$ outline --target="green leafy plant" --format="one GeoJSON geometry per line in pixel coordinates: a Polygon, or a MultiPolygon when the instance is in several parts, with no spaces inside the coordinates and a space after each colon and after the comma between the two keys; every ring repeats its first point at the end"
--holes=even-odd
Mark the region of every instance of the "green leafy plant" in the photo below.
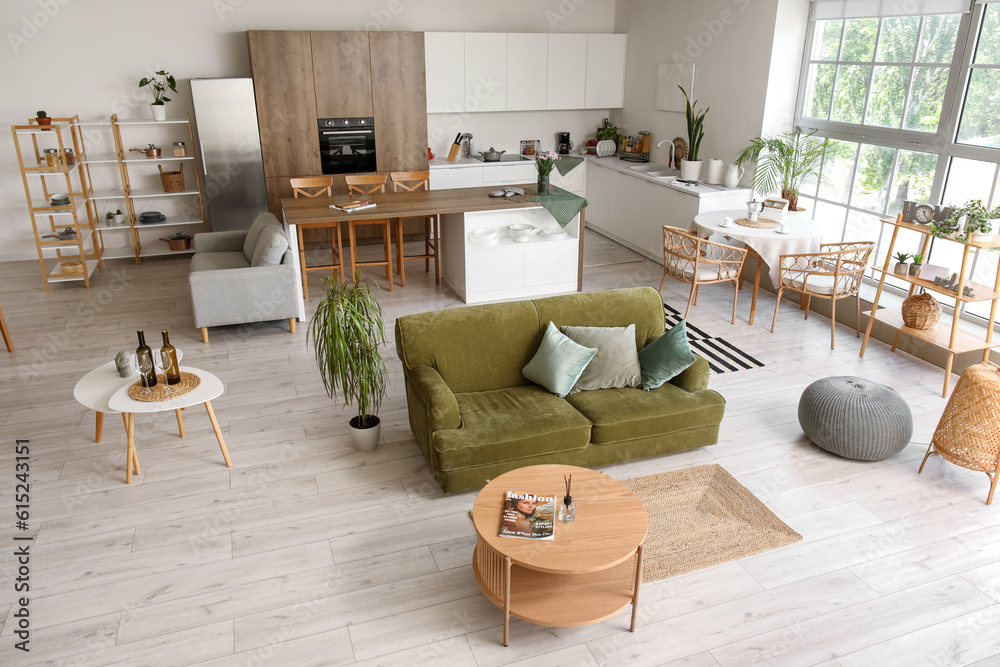
{"type": "Polygon", "coordinates": [[[153,92],[154,100],[151,104],[160,106],[172,100],[164,95],[167,89],[175,93],[177,92],[175,78],[164,70],[155,71],[155,76],[151,78],[143,77],[138,84],[138,88],[149,86],[153,92]]]}
{"type": "Polygon", "coordinates": [[[601,127],[597,130],[596,137],[597,141],[606,140],[611,140],[617,143],[620,135],[619,128],[611,123],[609,119],[605,118],[601,127]]]}
{"type": "Polygon", "coordinates": [[[346,406],[357,403],[357,415],[349,422],[356,428],[369,428],[378,424],[377,412],[386,393],[388,381],[386,365],[378,346],[385,341],[381,308],[370,292],[368,284],[360,279],[360,271],[356,271],[353,281],[340,282],[336,273],[326,281],[326,292],[310,322],[307,340],[313,341],[319,371],[328,396],[334,399],[339,388],[346,406]]]}
{"type": "Polygon", "coordinates": [[[678,86],[684,95],[686,102],[686,108],[685,113],[687,126],[688,142],[688,161],[697,161],[701,144],[704,134],[704,120],[710,108],[707,108],[703,111],[699,113],[694,108],[697,104],[697,100],[692,104],[688,95],[683,87],[678,86]]]}
{"type": "Polygon", "coordinates": [[[110,220],[109,221],[113,219],[114,215],[112,212],[108,211],[107,213],[106,211],[106,220],[110,220]]]}
{"type": "Polygon", "coordinates": [[[919,265],[923,263],[924,254],[917,253],[912,255],[913,261],[914,264],[918,264],[919,265]]]}
{"type": "Polygon", "coordinates": [[[755,161],[756,167],[752,183],[754,188],[766,194],[780,190],[780,197],[789,201],[789,210],[798,210],[799,187],[807,177],[818,174],[818,170],[825,152],[831,146],[829,138],[819,141],[812,138],[814,132],[804,133],[797,127],[793,132],[774,137],[757,137],[737,157],[736,163],[741,166],[755,161]]]}
{"type": "Polygon", "coordinates": [[[991,220],[1000,217],[1000,206],[989,211],[983,204],[981,199],[968,200],[963,207],[952,207],[952,216],[944,221],[933,221],[930,225],[931,234],[942,238],[951,237],[964,243],[972,233],[990,234],[993,230],[991,220]],[[964,230],[960,227],[963,216],[965,220],[964,230]]]}
{"type": "Polygon", "coordinates": [[[907,260],[912,256],[908,253],[902,252],[898,252],[894,254],[894,258],[896,259],[897,263],[903,264],[907,262],[907,260]]]}

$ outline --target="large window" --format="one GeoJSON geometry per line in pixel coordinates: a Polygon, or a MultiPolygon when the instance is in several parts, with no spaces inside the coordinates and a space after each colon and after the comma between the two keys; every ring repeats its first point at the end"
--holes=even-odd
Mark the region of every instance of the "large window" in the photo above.
{"type": "MultiPolygon", "coordinates": [[[[884,261],[889,238],[879,220],[897,215],[904,200],[960,205],[977,198],[991,207],[1000,205],[1000,3],[979,1],[968,12],[903,16],[841,16],[837,11],[848,4],[821,0],[815,3],[808,33],[797,110],[797,124],[833,141],[821,167],[821,179],[804,185],[799,200],[824,227],[824,241],[876,240],[876,263],[884,261]]],[[[973,280],[993,286],[998,253],[980,251],[974,259],[973,280]]],[[[928,262],[958,269],[960,246],[951,242],[934,243],[928,262]]],[[[914,232],[897,237],[896,251],[914,252],[922,237],[914,232]]],[[[987,318],[990,303],[968,304],[966,315],[987,318]]],[[[888,283],[909,287],[890,278],[888,283]]],[[[872,2],[873,9],[885,3],[872,2]]]]}

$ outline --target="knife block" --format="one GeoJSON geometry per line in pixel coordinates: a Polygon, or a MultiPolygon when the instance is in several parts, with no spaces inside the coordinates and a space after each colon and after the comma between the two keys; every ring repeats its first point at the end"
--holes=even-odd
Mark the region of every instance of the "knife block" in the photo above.
{"type": "Polygon", "coordinates": [[[446,161],[451,162],[455,161],[457,159],[460,148],[460,144],[456,143],[453,143],[449,151],[446,161]]]}

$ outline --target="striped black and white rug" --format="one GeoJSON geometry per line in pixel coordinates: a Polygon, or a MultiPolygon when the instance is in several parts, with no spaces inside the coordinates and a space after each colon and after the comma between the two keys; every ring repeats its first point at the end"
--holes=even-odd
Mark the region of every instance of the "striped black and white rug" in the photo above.
{"type": "MultiPolygon", "coordinates": [[[[714,336],[695,326],[687,320],[686,327],[689,343],[693,351],[707,360],[712,373],[718,374],[764,367],[763,363],[722,338],[714,336]]],[[[669,305],[664,303],[666,326],[668,330],[678,324],[683,317],[681,313],[669,305]]]]}

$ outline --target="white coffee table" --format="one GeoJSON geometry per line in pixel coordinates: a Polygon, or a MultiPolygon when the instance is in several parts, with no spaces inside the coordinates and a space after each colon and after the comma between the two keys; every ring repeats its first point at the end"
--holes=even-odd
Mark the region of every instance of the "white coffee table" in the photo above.
{"type": "Polygon", "coordinates": [[[134,440],[134,422],[136,413],[153,413],[174,410],[180,419],[180,410],[193,405],[204,404],[215,433],[227,467],[232,466],[229,454],[210,401],[223,393],[224,387],[220,379],[209,372],[191,367],[181,366],[179,370],[197,375],[201,381],[200,385],[190,393],[172,400],[153,402],[145,402],[132,399],[128,394],[129,387],[135,382],[135,378],[129,379],[126,384],[119,387],[107,401],[107,411],[122,412],[125,421],[127,437],[127,452],[126,483],[131,483],[132,471],[141,475],[137,458],[134,440]]]}

